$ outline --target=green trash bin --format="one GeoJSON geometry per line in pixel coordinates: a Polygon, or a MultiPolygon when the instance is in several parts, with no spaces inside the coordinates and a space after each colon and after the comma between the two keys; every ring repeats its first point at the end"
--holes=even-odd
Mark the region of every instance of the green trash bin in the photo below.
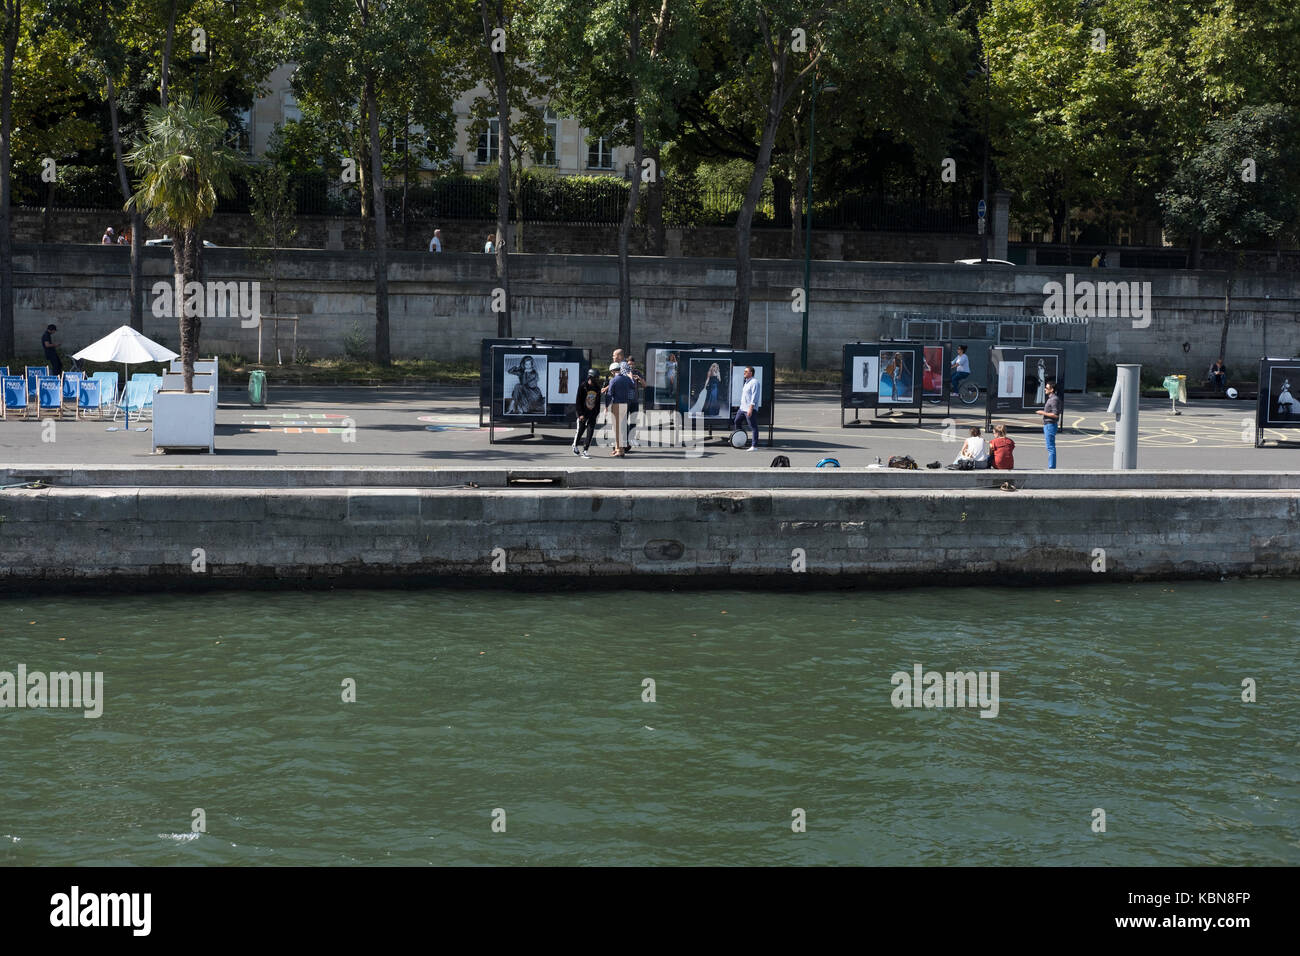
{"type": "Polygon", "coordinates": [[[248,388],[249,401],[250,405],[261,406],[266,406],[266,382],[265,371],[255,370],[250,373],[248,388]]]}

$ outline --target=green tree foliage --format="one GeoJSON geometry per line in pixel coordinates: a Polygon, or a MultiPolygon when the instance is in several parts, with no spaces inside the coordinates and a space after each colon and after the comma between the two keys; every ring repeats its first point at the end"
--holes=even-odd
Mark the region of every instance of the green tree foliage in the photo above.
{"type": "MultiPolygon", "coordinates": [[[[136,142],[127,159],[139,178],[139,186],[128,206],[141,209],[150,227],[166,228],[172,237],[174,271],[181,289],[202,276],[202,225],[214,214],[218,197],[233,191],[231,176],[243,164],[240,156],[226,145],[228,126],[219,100],[209,94],[197,99],[182,93],[172,96],[168,107],[154,106],[148,111],[144,137],[136,142]]],[[[200,328],[195,302],[186,294],[176,308],[179,321],[185,392],[192,392],[193,365],[197,356],[200,328]]]]}

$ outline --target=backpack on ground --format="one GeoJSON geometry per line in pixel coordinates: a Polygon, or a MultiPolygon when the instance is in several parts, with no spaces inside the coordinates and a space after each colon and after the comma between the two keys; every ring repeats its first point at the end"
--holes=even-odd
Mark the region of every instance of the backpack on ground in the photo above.
{"type": "Polygon", "coordinates": [[[888,467],[914,470],[918,468],[916,461],[910,456],[891,456],[888,462],[888,467]]]}
{"type": "Polygon", "coordinates": [[[789,458],[785,455],[779,455],[774,457],[770,464],[770,467],[789,467],[791,466],[789,458]]]}

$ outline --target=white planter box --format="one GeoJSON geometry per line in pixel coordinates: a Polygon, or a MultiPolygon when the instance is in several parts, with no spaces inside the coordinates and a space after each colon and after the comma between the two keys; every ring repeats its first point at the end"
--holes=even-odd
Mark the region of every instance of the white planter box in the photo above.
{"type": "MultiPolygon", "coordinates": [[[[196,369],[193,379],[193,386],[195,393],[201,390],[209,391],[214,410],[218,404],[218,397],[215,374],[201,373],[197,370],[197,362],[196,369]]],[[[183,372],[168,372],[163,375],[162,389],[184,391],[184,377],[183,372]]]]}
{"type": "Polygon", "coordinates": [[[155,393],[153,401],[153,447],[155,451],[159,449],[205,449],[214,454],[215,410],[211,393],[205,390],[187,394],[182,391],[162,389],[155,393]]]}

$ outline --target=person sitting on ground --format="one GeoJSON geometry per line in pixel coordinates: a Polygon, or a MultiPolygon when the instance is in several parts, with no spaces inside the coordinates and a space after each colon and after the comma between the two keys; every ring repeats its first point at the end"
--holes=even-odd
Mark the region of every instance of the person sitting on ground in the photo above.
{"type": "Polygon", "coordinates": [[[1209,378],[1212,385],[1221,390],[1227,388],[1226,371],[1222,357],[1219,357],[1211,366],[1209,370],[1209,378]]]}
{"type": "Polygon", "coordinates": [[[982,469],[988,467],[988,449],[985,441],[981,435],[981,429],[977,426],[971,426],[970,431],[970,436],[965,440],[958,456],[954,461],[952,467],[957,468],[959,462],[965,459],[973,461],[973,468],[982,469]]]}
{"type": "Polygon", "coordinates": [[[1005,424],[999,424],[994,427],[995,439],[990,443],[991,461],[991,468],[1003,470],[1010,470],[1014,468],[1013,450],[1016,444],[1007,435],[1007,430],[1005,424]]]}

